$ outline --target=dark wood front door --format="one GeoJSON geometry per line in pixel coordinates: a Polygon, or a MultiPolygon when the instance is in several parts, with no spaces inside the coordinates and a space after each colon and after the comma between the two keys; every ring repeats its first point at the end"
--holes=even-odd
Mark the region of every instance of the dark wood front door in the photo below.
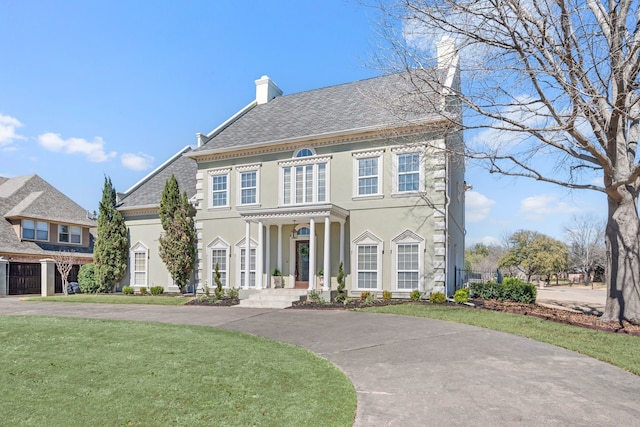
{"type": "Polygon", "coordinates": [[[296,281],[295,288],[308,288],[309,276],[309,241],[296,241],[296,267],[295,271],[296,275],[296,281]]]}

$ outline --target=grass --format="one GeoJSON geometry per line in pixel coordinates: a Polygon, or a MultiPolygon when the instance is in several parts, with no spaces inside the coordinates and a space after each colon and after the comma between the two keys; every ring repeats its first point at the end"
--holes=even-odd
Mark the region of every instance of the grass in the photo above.
{"type": "Polygon", "coordinates": [[[249,425],[272,426],[324,425],[351,426],[355,417],[356,397],[354,388],[344,374],[328,361],[301,348],[249,335],[205,327],[87,319],[74,319],[50,317],[0,316],[0,338],[3,360],[0,369],[0,410],[3,425],[22,426],[122,425],[129,426],[226,426],[249,425]]]}
{"type": "Polygon", "coordinates": [[[185,305],[190,299],[184,296],[144,296],[122,295],[96,294],[73,294],[75,295],[59,296],[37,297],[28,297],[22,298],[26,301],[60,302],[83,303],[125,304],[138,304],[157,305],[174,306],[185,305]]]}
{"type": "Polygon", "coordinates": [[[640,376],[640,337],[594,330],[558,323],[527,316],[462,307],[438,305],[406,305],[376,306],[363,311],[423,317],[466,324],[508,333],[528,338],[578,352],[619,367],[640,376]]]}

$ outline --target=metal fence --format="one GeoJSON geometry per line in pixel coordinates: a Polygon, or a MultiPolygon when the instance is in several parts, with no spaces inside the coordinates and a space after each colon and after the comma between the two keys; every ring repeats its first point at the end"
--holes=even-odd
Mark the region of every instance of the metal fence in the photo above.
{"type": "Polygon", "coordinates": [[[489,270],[469,270],[460,268],[456,268],[455,281],[455,290],[462,288],[467,287],[471,284],[476,283],[484,283],[492,281],[500,283],[502,282],[502,274],[499,269],[489,270]]]}

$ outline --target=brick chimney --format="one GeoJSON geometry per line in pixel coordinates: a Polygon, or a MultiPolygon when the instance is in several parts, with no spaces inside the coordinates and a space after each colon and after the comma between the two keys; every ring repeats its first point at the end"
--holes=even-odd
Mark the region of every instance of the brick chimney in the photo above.
{"type": "Polygon", "coordinates": [[[255,81],[256,87],[256,101],[258,105],[267,103],[274,98],[283,94],[282,90],[267,76],[265,75],[259,79],[255,81]]]}

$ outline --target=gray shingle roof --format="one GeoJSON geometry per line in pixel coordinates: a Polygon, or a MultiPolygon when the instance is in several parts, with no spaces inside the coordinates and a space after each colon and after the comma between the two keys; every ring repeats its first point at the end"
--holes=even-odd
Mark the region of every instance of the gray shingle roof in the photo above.
{"type": "MultiPolygon", "coordinates": [[[[62,248],[69,249],[69,247],[35,242],[21,241],[9,219],[16,218],[28,218],[81,226],[96,227],[96,222],[87,218],[87,211],[77,204],[37,175],[29,175],[12,178],[0,177],[0,252],[45,255],[51,255],[51,251],[56,251],[62,248]]],[[[92,244],[87,248],[73,248],[73,250],[90,254],[92,250],[92,244]]]]}
{"type": "MultiPolygon", "coordinates": [[[[166,182],[173,174],[178,182],[180,192],[186,191],[189,198],[193,197],[196,192],[196,180],[197,166],[196,162],[192,159],[178,155],[171,161],[157,170],[153,172],[151,176],[147,177],[126,194],[120,201],[118,208],[123,209],[139,207],[158,206],[160,202],[163,190],[166,182]]],[[[182,152],[191,151],[190,147],[189,149],[182,152]]]]}
{"type": "Polygon", "coordinates": [[[206,144],[196,149],[193,153],[202,153],[213,150],[224,150],[268,142],[296,139],[341,132],[407,125],[416,120],[426,119],[432,109],[423,107],[433,98],[433,93],[427,90],[419,93],[415,90],[415,81],[410,81],[403,73],[380,77],[277,97],[267,103],[256,106],[210,139],[206,144]],[[406,108],[418,102],[422,104],[422,108],[406,108]]]}

